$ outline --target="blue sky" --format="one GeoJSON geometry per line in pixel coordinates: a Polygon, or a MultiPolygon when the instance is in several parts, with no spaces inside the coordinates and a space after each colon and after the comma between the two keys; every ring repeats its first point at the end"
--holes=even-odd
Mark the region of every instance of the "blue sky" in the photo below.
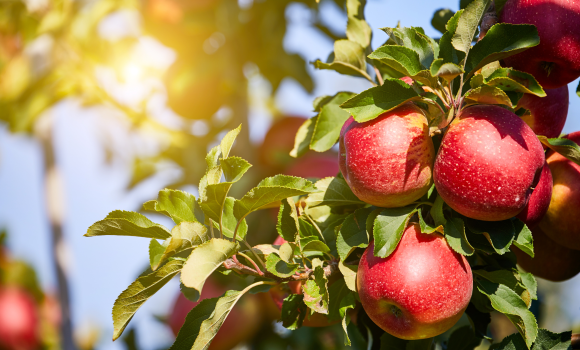
{"type": "MultiPolygon", "coordinates": [[[[111,310],[115,299],[148,264],[148,240],[122,237],[98,238],[84,238],[87,227],[106,216],[108,212],[116,209],[135,210],[140,204],[154,196],[174,174],[170,171],[145,182],[130,192],[124,191],[129,178],[127,162],[119,161],[105,166],[105,156],[100,145],[102,109],[84,109],[74,102],[64,102],[53,111],[56,121],[55,139],[59,163],[63,170],[66,186],[67,219],[64,232],[70,247],[72,292],[75,324],[81,326],[93,324],[103,329],[99,349],[120,349],[121,345],[110,342],[112,331],[111,310]]],[[[39,145],[24,136],[10,135],[4,128],[0,128],[0,226],[6,227],[10,234],[9,245],[15,255],[32,263],[37,270],[44,286],[50,289],[55,285],[49,256],[49,235],[47,230],[42,183],[42,160],[39,145]]],[[[396,25],[399,20],[403,26],[423,26],[427,34],[436,37],[440,35],[430,25],[431,16],[436,9],[446,7],[456,10],[459,1],[408,0],[404,2],[369,0],[365,14],[374,32],[373,48],[385,42],[386,35],[377,28],[396,25]]],[[[361,91],[371,86],[362,79],[341,76],[331,71],[313,71],[317,90],[310,96],[296,82],[289,80],[284,81],[275,98],[278,108],[287,113],[310,116],[314,97],[343,90],[361,91]]],[[[308,62],[320,58],[325,59],[332,50],[332,43],[308,24],[309,12],[303,5],[293,5],[286,11],[290,22],[285,44],[288,51],[300,53],[308,62]]],[[[171,342],[171,334],[154,320],[152,314],[164,314],[171,304],[178,290],[178,282],[174,280],[146,303],[137,313],[132,322],[136,326],[144,349],[153,349],[171,342]]],[[[580,322],[580,303],[572,296],[580,291],[580,277],[563,284],[562,298],[568,305],[569,317],[574,317],[576,323],[580,322]]],[[[580,100],[575,93],[578,80],[570,85],[570,110],[565,132],[580,130],[580,100]]],[[[254,140],[260,140],[268,124],[268,115],[261,109],[253,108],[250,127],[254,140]]],[[[325,21],[338,31],[345,27],[346,21],[332,5],[325,5],[325,21]]],[[[111,142],[121,142],[122,134],[116,133],[111,142]]],[[[160,218],[161,224],[171,225],[160,218]]]]}

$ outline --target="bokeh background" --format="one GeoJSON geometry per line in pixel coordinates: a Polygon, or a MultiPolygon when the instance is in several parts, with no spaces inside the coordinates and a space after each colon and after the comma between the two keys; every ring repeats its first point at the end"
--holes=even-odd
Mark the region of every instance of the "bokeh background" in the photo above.
{"type": "MultiPolygon", "coordinates": [[[[286,116],[311,117],[313,98],[343,90],[357,92],[371,87],[365,80],[338,75],[331,71],[316,71],[308,62],[326,58],[332,51],[334,38],[344,36],[346,16],[338,1],[234,0],[207,0],[79,1],[52,0],[0,1],[0,226],[7,234],[5,242],[11,257],[27,261],[36,271],[42,289],[55,295],[58,283],[53,261],[53,229],[62,230],[63,238],[56,251],[69,283],[72,325],[76,339],[92,344],[97,349],[126,349],[125,343],[111,341],[112,330],[111,311],[115,299],[148,265],[148,241],[121,237],[83,238],[88,227],[115,209],[138,210],[143,202],[155,198],[160,189],[169,186],[197,194],[196,185],[206,166],[201,162],[208,147],[214,146],[225,132],[243,122],[244,130],[233,151],[256,165],[244,186],[248,188],[262,177],[288,168],[271,166],[289,161],[282,156],[266,167],[260,147],[270,126],[286,116]]],[[[390,1],[368,0],[365,15],[374,32],[373,47],[378,47],[388,38],[379,28],[389,26],[422,26],[431,37],[441,36],[430,24],[434,11],[441,8],[459,9],[458,0],[424,0],[390,1]]],[[[560,284],[538,280],[542,298],[540,325],[553,331],[580,330],[580,276],[560,284]]],[[[172,331],[158,320],[169,313],[180,286],[176,278],[139,309],[132,323],[139,349],[166,349],[173,341],[172,331]]],[[[564,133],[580,130],[580,99],[576,94],[577,81],[570,84],[570,110],[564,133]]],[[[150,215],[155,221],[171,226],[163,217],[150,215]]],[[[273,239],[269,232],[263,238],[273,239]]]]}

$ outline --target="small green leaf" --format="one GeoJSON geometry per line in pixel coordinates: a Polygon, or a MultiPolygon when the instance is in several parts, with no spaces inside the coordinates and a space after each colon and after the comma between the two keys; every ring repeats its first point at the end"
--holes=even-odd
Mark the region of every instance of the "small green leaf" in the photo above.
{"type": "Polygon", "coordinates": [[[279,255],[282,260],[287,263],[292,263],[292,258],[293,258],[296,245],[293,244],[288,242],[284,242],[280,247],[279,251],[279,255]]]}
{"type": "Polygon", "coordinates": [[[221,154],[221,149],[219,145],[217,145],[212,148],[208,153],[205,158],[206,163],[207,167],[206,173],[207,175],[207,170],[214,168],[218,166],[218,161],[221,154]]]}
{"type": "Polygon", "coordinates": [[[183,221],[197,221],[194,214],[195,200],[196,200],[194,196],[186,192],[178,190],[168,189],[160,190],[156,201],[150,201],[144,204],[144,209],[160,212],[172,218],[175,223],[178,224],[183,221]]]}
{"type": "Polygon", "coordinates": [[[548,330],[544,329],[539,329],[538,335],[532,348],[532,350],[560,350],[569,349],[571,346],[571,342],[572,332],[568,331],[560,333],[554,333],[548,330]]]}
{"type": "Polygon", "coordinates": [[[166,244],[163,245],[159,243],[156,239],[151,239],[149,246],[149,250],[150,264],[152,271],[156,270],[156,269],[159,264],[161,258],[166,248],[166,244]]]}
{"type": "Polygon", "coordinates": [[[422,66],[426,69],[430,67],[432,62],[439,54],[439,47],[436,42],[425,34],[422,28],[407,28],[379,28],[384,31],[385,31],[396,44],[411,49],[417,53],[422,66]]]}
{"type": "Polygon", "coordinates": [[[529,348],[525,341],[519,333],[515,333],[505,338],[498,344],[492,344],[488,350],[523,350],[529,348]]]}
{"type": "Polygon", "coordinates": [[[329,299],[328,286],[327,288],[328,281],[324,273],[324,269],[320,266],[317,266],[314,270],[314,279],[309,280],[303,285],[304,302],[309,308],[315,312],[323,314],[328,314],[328,307],[329,299]]]}
{"type": "Polygon", "coordinates": [[[529,291],[531,299],[536,300],[537,300],[537,282],[535,278],[531,273],[527,273],[520,270],[519,274],[521,278],[521,282],[525,288],[529,291]]]}
{"type": "Polygon", "coordinates": [[[460,10],[447,22],[446,27],[447,30],[440,39],[439,42],[440,50],[438,58],[443,58],[445,63],[449,62],[457,64],[462,63],[466,54],[462,52],[455,49],[452,44],[452,39],[455,33],[459,19],[464,11],[465,10],[460,10]]]}
{"type": "Polygon", "coordinates": [[[291,151],[289,155],[295,158],[299,157],[306,153],[309,149],[311,140],[314,133],[315,128],[317,121],[318,116],[308,119],[301,125],[296,134],[295,139],[294,147],[291,151]]]}
{"type": "MultiPolygon", "coordinates": [[[[237,226],[237,231],[236,240],[244,240],[247,234],[248,230],[248,226],[244,218],[238,226],[238,219],[234,215],[234,211],[235,203],[237,200],[232,197],[227,197],[224,204],[222,217],[223,231],[223,235],[229,238],[233,238],[234,232],[237,226]]],[[[219,229],[219,225],[214,221],[214,228],[219,229]]]]}
{"type": "Polygon", "coordinates": [[[512,102],[508,95],[502,90],[496,87],[485,85],[483,85],[476,88],[470,90],[464,95],[467,104],[494,104],[505,105],[512,108],[512,102]]]}
{"type": "Polygon", "coordinates": [[[85,236],[88,237],[109,235],[142,237],[146,238],[165,239],[171,236],[169,231],[164,227],[151,221],[143,215],[138,213],[126,211],[117,210],[108,214],[106,218],[90,226],[85,236]]]}
{"type": "Polygon", "coordinates": [[[515,237],[513,241],[514,245],[527,254],[532,257],[534,257],[533,239],[531,230],[520,220],[515,218],[511,220],[515,230],[515,237]]]}
{"type": "Polygon", "coordinates": [[[296,240],[296,236],[299,232],[300,228],[298,220],[298,215],[295,204],[294,200],[290,197],[282,200],[278,215],[278,219],[276,227],[278,234],[283,237],[286,241],[293,242],[296,240]]]}
{"type": "Polygon", "coordinates": [[[371,59],[377,60],[386,65],[391,67],[406,76],[413,76],[417,74],[423,69],[418,53],[411,49],[403,46],[395,45],[385,45],[380,47],[368,56],[371,59]]]}
{"type": "Polygon", "coordinates": [[[355,95],[354,93],[340,92],[323,106],[318,116],[310,144],[310,149],[311,149],[317,152],[324,152],[329,150],[335,145],[339,138],[342,126],[350,116],[350,114],[338,106],[355,95]]]}
{"type": "Polygon", "coordinates": [[[186,287],[195,289],[201,294],[203,286],[207,278],[224,262],[239,250],[239,244],[223,239],[214,238],[196,247],[191,253],[183,267],[181,275],[181,281],[186,287]]]}
{"type": "Polygon", "coordinates": [[[118,297],[114,304],[113,311],[113,319],[114,329],[113,340],[118,339],[140,306],[175,276],[182,268],[183,262],[179,260],[173,260],[165,265],[157,271],[144,276],[140,277],[134,282],[124,291],[118,297]]]}
{"type": "Polygon", "coordinates": [[[480,22],[489,5],[491,0],[475,0],[467,6],[457,22],[457,27],[452,39],[452,44],[454,48],[467,54],[471,48],[471,44],[478,28],[480,22]]]}
{"type": "Polygon", "coordinates": [[[528,348],[530,348],[535,340],[538,333],[538,329],[536,320],[534,316],[528,309],[526,304],[519,295],[507,286],[498,284],[484,280],[479,280],[477,283],[477,289],[489,298],[494,309],[506,315],[516,327],[525,341],[528,348]]]}
{"type": "Polygon", "coordinates": [[[442,33],[445,33],[446,29],[446,25],[451,18],[452,18],[455,13],[455,12],[449,9],[440,9],[436,11],[435,12],[431,21],[432,26],[437,30],[442,33]]]}
{"type": "Polygon", "coordinates": [[[366,227],[366,221],[369,215],[373,210],[373,208],[364,208],[356,210],[353,214],[350,214],[344,221],[338,234],[336,246],[337,246],[337,250],[341,260],[345,260],[354,247],[365,248],[369,245],[369,238],[366,227]]]}
{"type": "Polygon", "coordinates": [[[389,256],[397,247],[406,227],[410,217],[416,210],[414,205],[405,207],[384,209],[376,218],[373,225],[374,247],[374,255],[378,257],[385,258],[389,256]]]}
{"type": "Polygon", "coordinates": [[[437,196],[433,205],[430,210],[430,213],[435,222],[435,226],[440,226],[444,225],[447,221],[444,216],[443,207],[445,203],[442,198],[441,196],[437,196]]]}
{"type": "Polygon", "coordinates": [[[351,113],[356,121],[361,122],[365,122],[373,119],[384,113],[389,111],[397,107],[406,102],[414,100],[419,100],[420,96],[408,85],[399,79],[386,79],[383,85],[371,88],[360,93],[342,104],[341,107],[351,113]]]}
{"type": "Polygon", "coordinates": [[[511,245],[515,236],[515,231],[514,226],[510,220],[491,222],[481,221],[469,219],[466,222],[468,229],[474,233],[479,234],[483,234],[488,241],[492,246],[496,253],[502,255],[510,251],[509,248],[511,245]]]}
{"type": "Polygon", "coordinates": [[[424,221],[421,210],[419,210],[418,213],[419,219],[419,223],[421,230],[422,233],[433,234],[431,233],[438,232],[444,235],[444,229],[443,225],[441,225],[434,227],[431,226],[424,221]]]}
{"type": "Polygon", "coordinates": [[[487,85],[497,87],[505,91],[510,91],[531,94],[541,97],[545,97],[546,93],[533,76],[527,73],[507,68],[498,68],[485,78],[484,81],[487,85]]]}
{"type": "Polygon", "coordinates": [[[472,49],[469,54],[466,65],[466,71],[471,72],[470,75],[484,66],[495,61],[501,60],[524,51],[539,44],[540,41],[536,27],[528,24],[520,24],[498,23],[491,27],[483,39],[478,42],[472,49]]]}
{"type": "Polygon", "coordinates": [[[448,82],[450,82],[458,76],[464,73],[464,70],[459,66],[455,64],[450,62],[444,63],[444,59],[440,58],[432,62],[430,69],[430,73],[432,76],[436,76],[444,78],[448,82]]]}
{"type": "Polygon", "coordinates": [[[301,327],[304,319],[308,311],[308,307],[306,305],[303,300],[305,297],[301,294],[290,294],[284,301],[282,305],[281,316],[282,323],[284,327],[290,330],[295,330],[301,327]]]}
{"type": "Polygon", "coordinates": [[[356,276],[358,269],[358,265],[346,265],[343,260],[340,260],[338,264],[339,269],[342,274],[343,274],[345,283],[346,285],[351,291],[356,292],[356,276]]]}
{"type": "Polygon", "coordinates": [[[298,264],[289,264],[280,259],[279,255],[273,253],[268,256],[266,263],[266,270],[278,277],[283,278],[287,278],[293,275],[298,270],[299,266],[298,264]]]}
{"type": "Polygon", "coordinates": [[[297,177],[282,175],[277,175],[265,179],[260,182],[258,186],[249,191],[243,198],[235,202],[234,209],[235,216],[240,220],[252,212],[272,203],[274,203],[286,198],[294,196],[312,193],[318,191],[310,181],[297,177]]]}
{"type": "Polygon", "coordinates": [[[372,31],[364,17],[364,8],[367,0],[347,0],[346,9],[347,7],[347,15],[348,19],[347,22],[346,35],[349,40],[360,44],[363,48],[367,48],[370,44],[372,35],[372,31]]]}
{"type": "Polygon", "coordinates": [[[311,251],[312,252],[322,252],[322,253],[330,251],[329,247],[316,236],[310,236],[306,237],[302,237],[300,242],[301,246],[303,252],[311,251]]]}
{"type": "Polygon", "coordinates": [[[326,64],[319,60],[318,60],[313,63],[316,68],[333,70],[339,73],[347,75],[363,77],[372,82],[372,79],[366,71],[365,49],[358,43],[350,40],[337,40],[334,44],[334,51],[329,58],[326,64]]]}
{"type": "Polygon", "coordinates": [[[209,240],[210,238],[207,227],[198,222],[183,222],[174,227],[171,232],[172,236],[162,255],[157,262],[157,264],[151,266],[152,270],[156,270],[160,264],[167,260],[170,257],[181,253],[191,249],[209,240]]]}
{"type": "Polygon", "coordinates": [[[538,139],[542,142],[542,144],[548,147],[554,151],[560,154],[576,164],[580,165],[580,148],[574,141],[564,138],[551,138],[549,139],[544,136],[538,135],[538,139]]]}
{"type": "Polygon", "coordinates": [[[225,135],[221,141],[220,146],[220,147],[222,158],[228,158],[231,149],[235,140],[241,131],[242,125],[240,124],[237,128],[230,131],[225,135]]]}
{"type": "Polygon", "coordinates": [[[445,238],[449,245],[454,251],[458,253],[466,256],[470,256],[474,254],[474,249],[471,245],[467,239],[463,220],[460,218],[452,218],[448,220],[444,226],[445,238]]]}
{"type": "Polygon", "coordinates": [[[346,206],[357,205],[361,206],[367,204],[356,197],[344,179],[339,177],[327,177],[316,182],[315,187],[321,191],[319,192],[311,194],[307,197],[306,202],[310,208],[322,205],[333,206],[346,206]]]}

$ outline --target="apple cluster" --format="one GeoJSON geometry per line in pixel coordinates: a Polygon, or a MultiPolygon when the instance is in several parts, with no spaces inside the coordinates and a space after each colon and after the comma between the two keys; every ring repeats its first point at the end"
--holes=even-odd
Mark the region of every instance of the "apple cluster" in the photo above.
{"type": "MultiPolygon", "coordinates": [[[[551,150],[546,151],[536,135],[556,138],[562,132],[568,113],[568,83],[580,76],[580,2],[561,0],[507,0],[499,22],[517,24],[535,24],[540,38],[540,45],[504,60],[501,65],[532,74],[546,90],[546,97],[524,94],[515,109],[518,114],[497,105],[481,104],[462,106],[451,124],[435,133],[429,129],[426,111],[412,102],[408,102],[369,121],[359,123],[351,116],[342,126],[339,142],[339,162],[342,175],[354,194],[362,201],[380,208],[397,208],[416,203],[426,196],[432,185],[447,206],[463,218],[484,221],[503,221],[516,217],[525,223],[533,233],[535,256],[531,257],[515,246],[511,246],[521,268],[539,277],[560,282],[580,273],[580,165],[551,150]]],[[[451,328],[461,316],[470,302],[473,286],[472,270],[466,258],[452,249],[438,232],[430,234],[422,233],[418,223],[410,221],[398,246],[390,256],[381,259],[373,254],[374,246],[372,241],[360,260],[357,277],[357,290],[363,307],[372,320],[385,331],[402,339],[421,339],[436,336],[451,328]]],[[[580,144],[580,131],[564,137],[580,144]]]]}

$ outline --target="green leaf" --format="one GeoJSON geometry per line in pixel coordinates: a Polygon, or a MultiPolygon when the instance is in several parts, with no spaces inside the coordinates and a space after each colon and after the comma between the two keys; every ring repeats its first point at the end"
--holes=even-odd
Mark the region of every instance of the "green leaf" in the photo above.
{"type": "Polygon", "coordinates": [[[328,314],[329,293],[327,285],[328,281],[324,273],[324,269],[320,266],[317,266],[314,270],[314,279],[308,280],[303,287],[304,302],[309,308],[315,312],[323,314],[328,314]]]}
{"type": "Polygon", "coordinates": [[[472,74],[484,66],[492,62],[501,60],[524,51],[539,44],[540,41],[536,27],[528,24],[520,24],[498,23],[490,28],[483,39],[478,42],[471,50],[468,57],[466,65],[466,70],[472,74]]]}
{"type": "Polygon", "coordinates": [[[435,226],[440,226],[444,225],[447,221],[444,216],[443,207],[445,203],[442,198],[441,196],[437,196],[433,205],[430,210],[430,213],[435,222],[435,226]]]}
{"type": "Polygon", "coordinates": [[[156,270],[160,264],[167,260],[170,257],[182,253],[208,241],[210,238],[207,227],[198,222],[183,222],[173,227],[171,232],[172,236],[162,255],[155,265],[152,264],[152,270],[156,270]]]}
{"type": "Polygon", "coordinates": [[[580,165],[580,148],[574,141],[564,138],[551,138],[549,139],[544,136],[538,135],[538,139],[542,142],[542,144],[565,157],[576,164],[580,165]]]}
{"type": "MultiPolygon", "coordinates": [[[[236,240],[244,240],[247,234],[248,230],[248,226],[245,219],[242,220],[238,227],[238,221],[234,214],[235,203],[237,200],[232,197],[227,197],[224,204],[224,208],[222,216],[223,231],[223,235],[229,238],[233,238],[234,233],[237,225],[237,230],[236,240]]],[[[214,228],[220,229],[218,224],[214,222],[214,228]]]]}
{"type": "Polygon", "coordinates": [[[234,214],[239,221],[250,213],[263,207],[289,197],[317,192],[317,190],[310,181],[296,177],[284,175],[277,175],[265,179],[260,182],[258,186],[249,191],[241,200],[236,201],[234,208],[234,214]]]}
{"type": "Polygon", "coordinates": [[[178,224],[184,221],[197,221],[194,214],[195,200],[196,200],[194,196],[186,192],[178,190],[169,189],[160,190],[156,201],[148,201],[142,206],[146,210],[151,210],[160,212],[172,218],[175,223],[178,224]]]}
{"type": "Polygon", "coordinates": [[[329,150],[335,145],[339,138],[341,129],[343,125],[350,116],[350,114],[338,106],[355,95],[354,93],[344,92],[340,92],[323,106],[318,116],[310,144],[310,149],[319,152],[324,152],[329,150]]]}
{"type": "Polygon", "coordinates": [[[483,80],[487,85],[497,87],[505,91],[511,91],[532,94],[541,97],[545,97],[546,93],[533,76],[527,73],[514,70],[510,68],[497,68],[483,80]]]}
{"type": "Polygon", "coordinates": [[[231,156],[232,157],[224,158],[220,159],[220,164],[222,168],[226,182],[234,183],[240,180],[241,178],[248,170],[252,165],[245,160],[239,157],[231,156]]]}
{"type": "Polygon", "coordinates": [[[389,256],[397,247],[410,218],[416,210],[414,205],[398,208],[390,208],[382,210],[375,220],[373,225],[374,247],[374,255],[378,257],[385,258],[389,256]]]}
{"type": "Polygon", "coordinates": [[[446,27],[447,30],[440,39],[439,42],[440,50],[438,58],[443,58],[445,63],[449,62],[457,64],[462,63],[466,53],[464,53],[455,49],[452,44],[452,39],[455,33],[460,18],[464,10],[460,10],[447,22],[446,27]]]}
{"type": "Polygon", "coordinates": [[[521,282],[525,288],[529,291],[531,299],[536,300],[537,300],[537,282],[535,278],[531,273],[527,273],[520,270],[519,274],[521,278],[521,282]]]}
{"type": "Polygon", "coordinates": [[[347,16],[348,18],[347,22],[346,35],[349,40],[360,44],[363,48],[367,48],[371,44],[372,30],[364,18],[364,9],[366,0],[347,0],[346,9],[347,7],[347,16]]]}
{"type": "MultiPolygon", "coordinates": [[[[200,295],[198,291],[192,288],[189,288],[183,285],[183,283],[180,283],[180,289],[181,293],[185,296],[185,298],[193,302],[197,301],[199,299],[200,295]]],[[[232,270],[227,270],[230,271],[232,270]]]]}
{"type": "Polygon", "coordinates": [[[439,58],[433,62],[430,68],[430,73],[432,76],[436,76],[444,78],[448,82],[450,82],[458,76],[464,73],[464,70],[459,66],[453,63],[449,62],[445,63],[443,58],[439,58]]]}
{"type": "Polygon", "coordinates": [[[328,290],[329,296],[329,310],[328,317],[329,321],[341,319],[345,316],[346,312],[349,308],[353,310],[356,305],[356,301],[354,297],[354,293],[348,288],[344,280],[345,279],[340,279],[330,285],[328,290]]]}
{"type": "Polygon", "coordinates": [[[548,330],[544,329],[539,329],[538,335],[532,348],[532,350],[563,350],[571,348],[571,342],[572,332],[568,331],[560,333],[554,333],[548,330]]]}
{"type": "Polygon", "coordinates": [[[346,218],[343,223],[338,234],[336,246],[337,246],[337,251],[341,260],[345,260],[354,247],[365,248],[369,245],[369,238],[366,227],[366,221],[369,215],[373,210],[373,208],[364,208],[357,210],[346,218]]]}
{"type": "Polygon", "coordinates": [[[156,270],[156,269],[159,264],[161,258],[166,248],[165,244],[163,245],[159,243],[156,239],[151,239],[149,246],[149,250],[150,264],[152,271],[156,270]]]}
{"type": "Polygon", "coordinates": [[[478,28],[480,22],[489,5],[491,0],[475,0],[467,6],[457,22],[457,27],[452,39],[452,44],[454,48],[467,54],[471,48],[471,44],[478,28]]]}
{"type": "Polygon", "coordinates": [[[358,265],[346,265],[343,260],[340,260],[338,264],[339,269],[342,274],[343,274],[345,283],[346,285],[351,291],[356,292],[356,276],[358,269],[358,265]]]}
{"type": "Polygon", "coordinates": [[[484,280],[479,280],[477,283],[477,289],[489,298],[494,309],[506,315],[516,327],[524,339],[528,348],[530,348],[535,340],[538,333],[538,329],[536,320],[534,316],[528,309],[526,304],[519,295],[509,288],[509,287],[484,280]]]}
{"type": "Polygon", "coordinates": [[[145,301],[159,290],[181,270],[183,262],[179,260],[175,260],[168,263],[158,270],[150,274],[140,277],[125,290],[119,296],[116,300],[113,307],[113,319],[114,329],[113,340],[118,339],[138,309],[145,301]]]}
{"type": "Polygon", "coordinates": [[[506,93],[502,90],[496,87],[485,85],[483,85],[476,88],[469,90],[464,96],[466,100],[467,104],[494,104],[505,105],[512,108],[512,104],[511,100],[506,93]]]}
{"type": "Polygon", "coordinates": [[[170,237],[170,232],[164,227],[151,221],[143,215],[138,213],[126,211],[117,210],[108,214],[106,218],[91,225],[85,235],[86,237],[110,235],[143,237],[146,238],[165,239],[170,237]]]}
{"type": "Polygon", "coordinates": [[[515,236],[515,230],[511,220],[498,221],[494,222],[478,221],[479,220],[468,219],[466,223],[469,230],[477,234],[483,234],[492,246],[496,253],[502,255],[510,251],[509,248],[512,243],[515,236]]]}
{"type": "Polygon", "coordinates": [[[515,333],[505,338],[498,344],[492,344],[489,349],[492,350],[523,350],[529,348],[525,341],[519,333],[515,333]]]}
{"type": "Polygon", "coordinates": [[[194,308],[190,311],[185,320],[184,324],[180,330],[174,343],[169,350],[206,350],[210,346],[211,342],[221,327],[223,323],[231,311],[242,296],[253,287],[264,284],[261,282],[257,282],[247,287],[241,291],[227,291],[222,297],[218,298],[204,299],[194,308]]]}
{"type": "Polygon", "coordinates": [[[384,113],[389,111],[397,107],[406,102],[414,100],[419,100],[420,96],[408,85],[399,79],[386,79],[383,85],[371,88],[360,93],[342,104],[341,107],[351,113],[356,121],[361,122],[365,122],[373,119],[384,113]]]}
{"type": "Polygon", "coordinates": [[[296,134],[295,139],[294,147],[291,151],[289,155],[295,158],[299,157],[306,153],[309,149],[311,140],[314,133],[315,128],[317,121],[318,116],[308,119],[301,125],[296,134]]]}
{"type": "Polygon", "coordinates": [[[448,21],[452,18],[455,13],[455,12],[449,9],[440,9],[436,11],[435,12],[431,21],[431,25],[437,30],[442,33],[445,33],[446,29],[446,25],[448,21]]]}
{"type": "Polygon", "coordinates": [[[241,130],[242,125],[240,124],[237,128],[230,131],[225,135],[221,141],[220,146],[220,147],[222,158],[228,158],[229,154],[230,151],[236,138],[239,134],[241,130]]]}
{"type": "Polygon", "coordinates": [[[451,248],[456,252],[463,255],[467,256],[471,256],[475,251],[467,239],[463,220],[460,218],[450,218],[444,226],[445,238],[451,248]]]}
{"type": "Polygon", "coordinates": [[[278,219],[276,227],[278,234],[283,237],[286,241],[293,242],[296,240],[296,236],[299,232],[300,228],[298,220],[298,215],[295,204],[294,200],[290,197],[282,200],[278,215],[278,219]]]}
{"type": "Polygon", "coordinates": [[[308,307],[306,305],[303,300],[304,296],[301,294],[290,294],[284,301],[282,305],[281,316],[282,323],[284,327],[290,330],[295,330],[301,327],[304,319],[308,311],[308,307]]]}
{"type": "Polygon", "coordinates": [[[283,278],[287,278],[293,275],[298,270],[299,266],[298,264],[289,264],[280,259],[279,255],[273,253],[268,256],[266,263],[266,270],[278,277],[283,278]]]}
{"type": "Polygon", "coordinates": [[[417,53],[422,66],[425,68],[429,68],[434,60],[439,54],[439,46],[434,40],[427,36],[425,34],[422,28],[379,28],[384,31],[385,31],[396,44],[411,49],[417,53]]]}
{"type": "Polygon", "coordinates": [[[326,64],[319,60],[318,60],[313,63],[316,68],[333,70],[339,73],[347,75],[363,77],[372,82],[372,79],[366,71],[365,49],[358,43],[350,40],[337,40],[334,44],[334,51],[329,58],[326,64]]]}
{"type": "Polygon", "coordinates": [[[419,223],[421,230],[422,233],[433,234],[431,233],[438,232],[442,234],[444,234],[445,233],[443,225],[441,225],[434,227],[431,226],[424,221],[421,210],[419,210],[418,213],[419,219],[419,223]]]}
{"type": "Polygon", "coordinates": [[[356,197],[344,179],[339,177],[327,177],[316,182],[315,187],[321,191],[319,192],[311,194],[307,197],[306,202],[310,208],[322,205],[333,206],[338,206],[365,205],[367,204],[356,197]]]}
{"type": "Polygon", "coordinates": [[[456,329],[451,334],[448,341],[446,350],[471,350],[477,347],[481,343],[481,339],[476,337],[474,332],[470,325],[466,325],[456,329]]]}
{"type": "Polygon", "coordinates": [[[532,257],[534,257],[533,239],[531,230],[520,220],[515,218],[511,220],[515,230],[515,237],[513,241],[514,245],[527,254],[532,257]]]}
{"type": "Polygon", "coordinates": [[[239,243],[233,242],[223,239],[214,238],[198,246],[192,252],[183,267],[181,275],[181,281],[186,287],[195,289],[201,294],[203,286],[207,278],[224,262],[239,250],[239,243]]]}
{"type": "Polygon", "coordinates": [[[386,65],[391,67],[406,76],[413,76],[419,73],[423,68],[418,53],[411,49],[403,46],[395,45],[385,45],[380,47],[368,56],[371,59],[377,60],[386,65]]]}
{"type": "Polygon", "coordinates": [[[307,237],[302,237],[300,243],[301,243],[301,247],[303,252],[309,251],[316,252],[322,252],[322,253],[330,251],[329,247],[316,236],[309,236],[307,237]]]}
{"type": "Polygon", "coordinates": [[[296,250],[297,246],[293,243],[285,242],[280,246],[279,253],[280,259],[287,263],[292,263],[292,259],[296,250]]]}

